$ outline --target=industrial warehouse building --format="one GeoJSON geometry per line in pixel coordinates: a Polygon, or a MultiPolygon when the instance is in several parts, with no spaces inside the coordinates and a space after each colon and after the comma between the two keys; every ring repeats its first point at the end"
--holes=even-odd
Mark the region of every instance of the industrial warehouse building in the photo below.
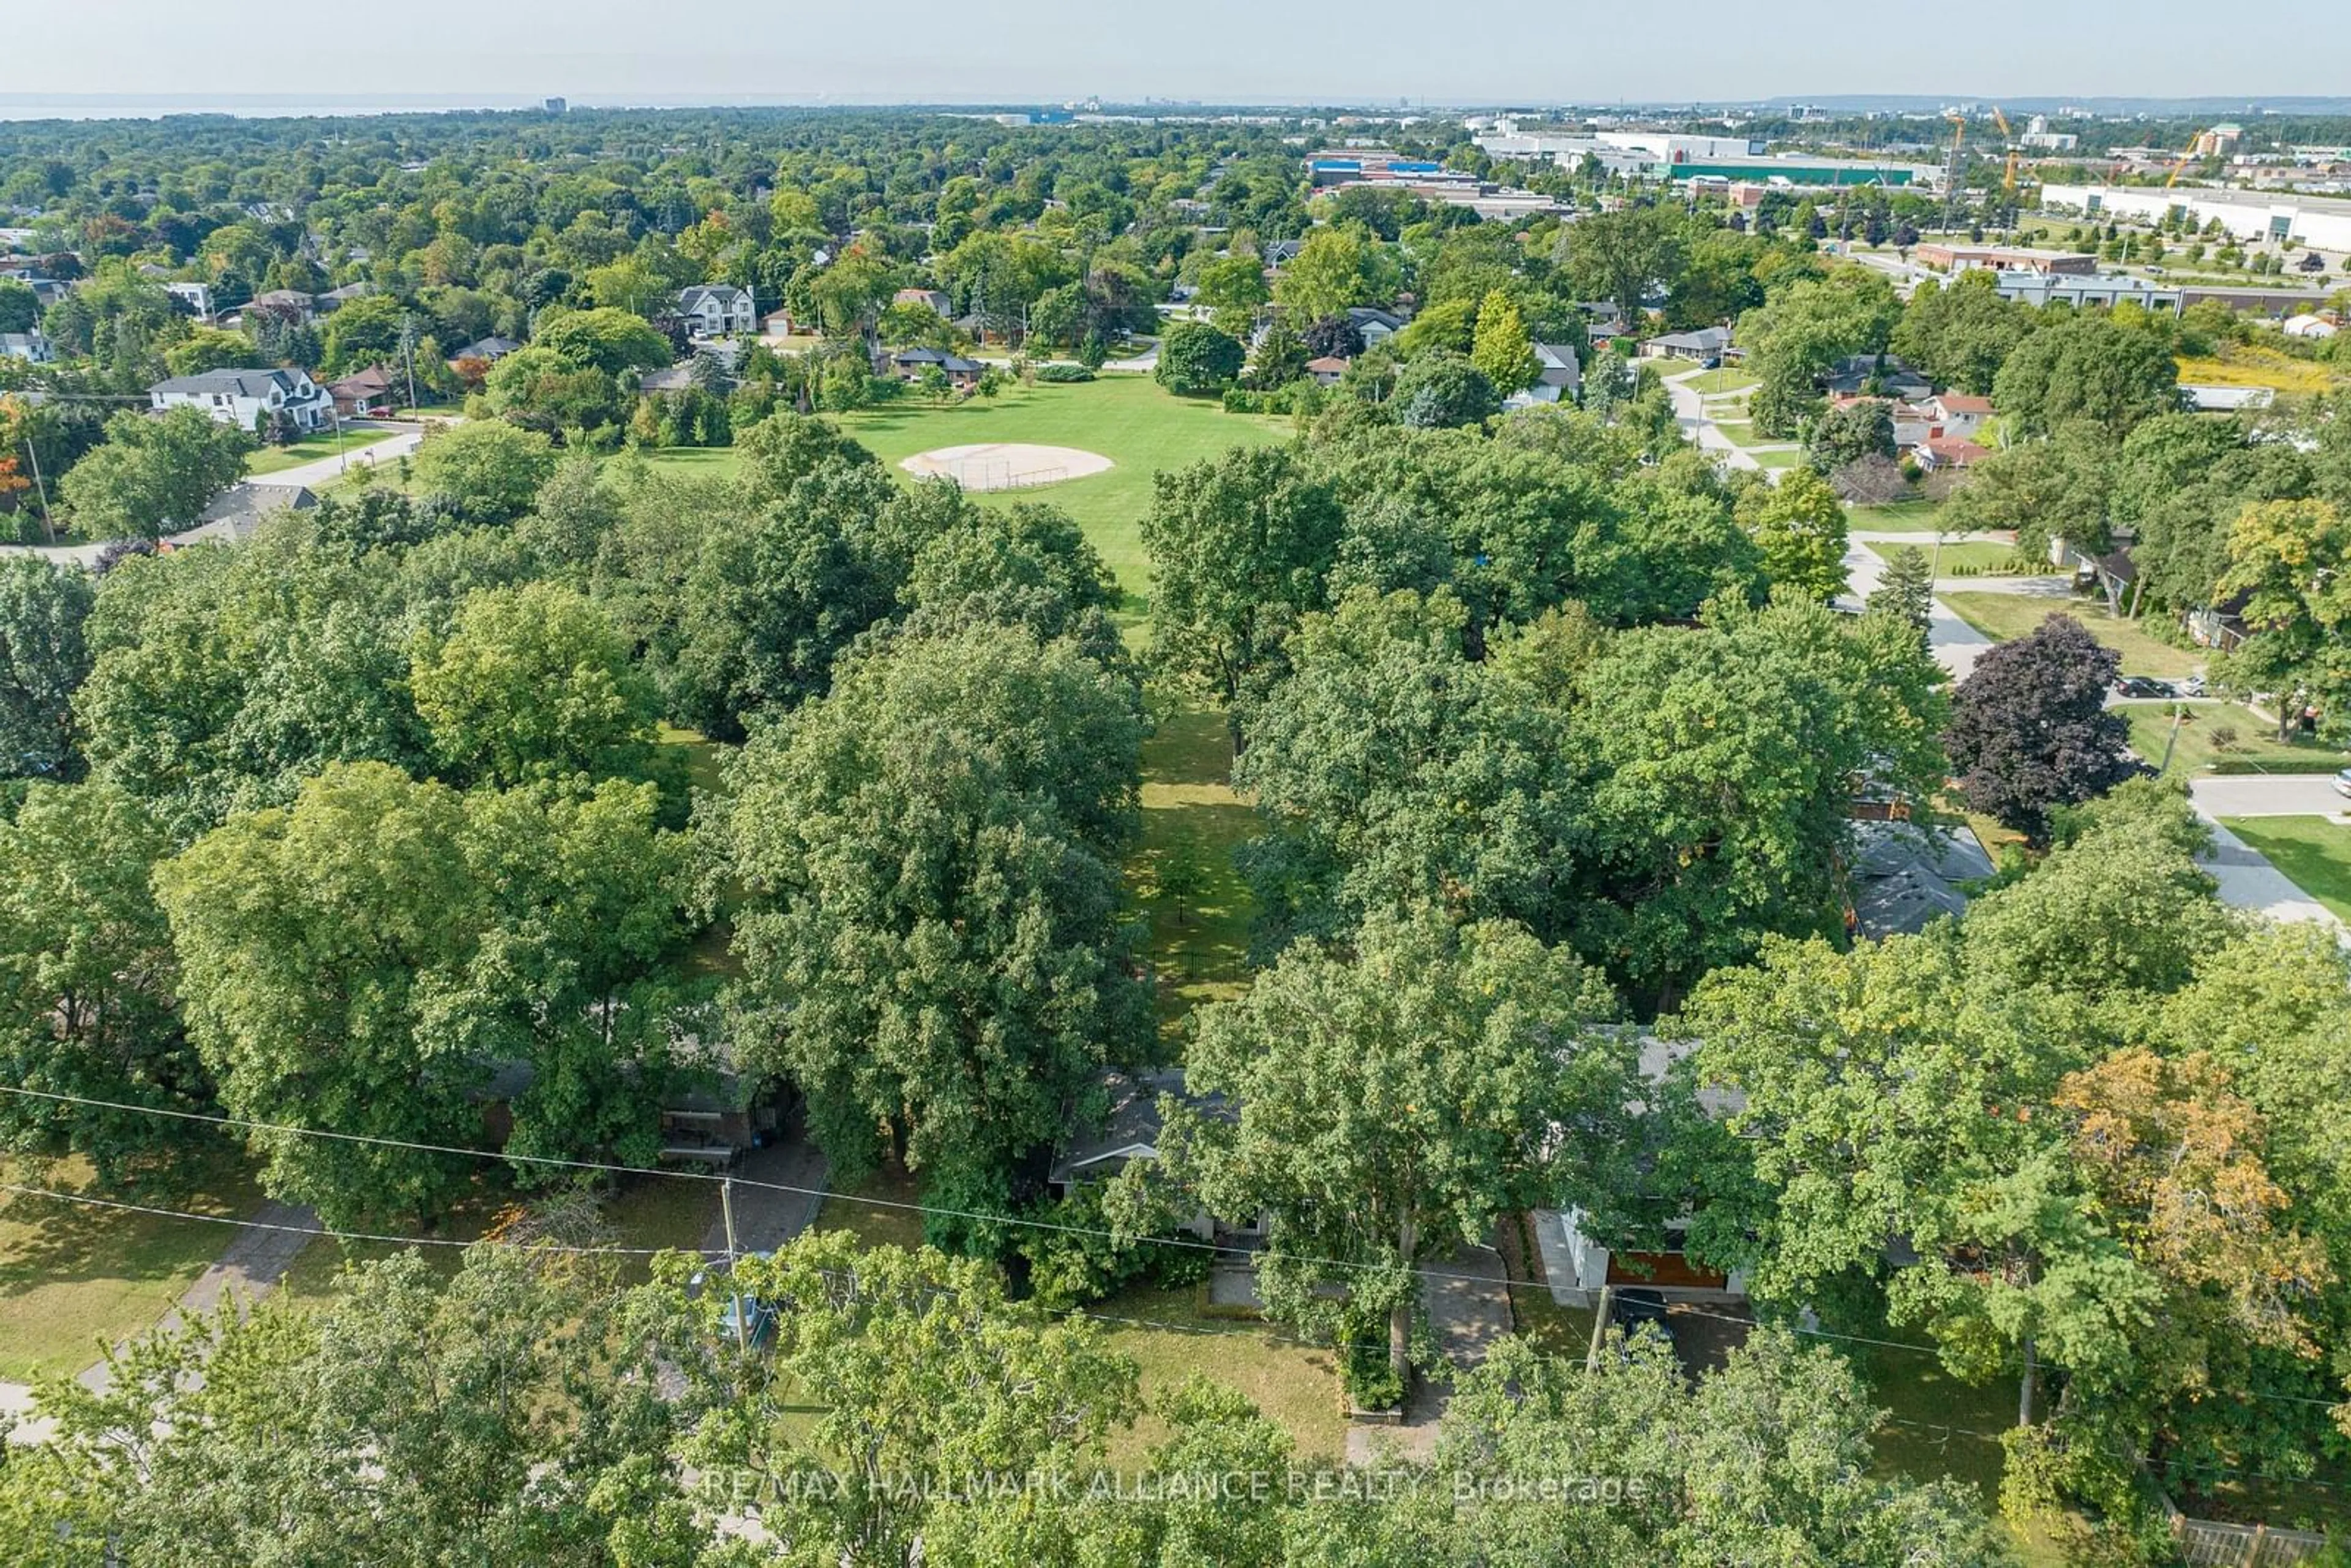
{"type": "Polygon", "coordinates": [[[2150,223],[2161,222],[2176,208],[2200,228],[2217,220],[2227,234],[2239,240],[2293,240],[2323,250],[2351,251],[2351,199],[2205,187],[2139,187],[2050,184],[2043,188],[2043,205],[2051,210],[2095,216],[2116,216],[2150,223]]]}

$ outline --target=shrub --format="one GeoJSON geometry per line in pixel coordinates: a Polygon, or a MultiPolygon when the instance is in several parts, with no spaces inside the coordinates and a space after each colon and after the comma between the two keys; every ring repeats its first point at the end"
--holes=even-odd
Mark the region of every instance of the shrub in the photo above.
{"type": "Polygon", "coordinates": [[[2241,742],[2240,734],[2234,727],[2227,725],[2219,725],[2206,731],[2206,737],[2212,750],[2218,753],[2226,753],[2234,750],[2241,742]]]}
{"type": "Polygon", "coordinates": [[[1356,1407],[1364,1410],[1388,1410],[1401,1406],[1405,1396],[1404,1380],[1393,1368],[1384,1335],[1350,1334],[1339,1345],[1343,1387],[1356,1407]]]}
{"type": "Polygon", "coordinates": [[[1096,371],[1082,365],[1063,363],[1049,363],[1035,366],[1034,377],[1038,382],[1056,384],[1090,382],[1097,380],[1096,371]]]}
{"type": "Polygon", "coordinates": [[[1033,1217],[1063,1229],[1024,1229],[1018,1243],[1018,1251],[1029,1260],[1031,1298],[1047,1312],[1065,1312],[1101,1300],[1153,1268],[1161,1253],[1181,1253],[1187,1249],[1144,1245],[1121,1245],[1106,1234],[1113,1227],[1103,1209],[1103,1182],[1079,1183],[1067,1198],[1040,1207],[1033,1217]]]}

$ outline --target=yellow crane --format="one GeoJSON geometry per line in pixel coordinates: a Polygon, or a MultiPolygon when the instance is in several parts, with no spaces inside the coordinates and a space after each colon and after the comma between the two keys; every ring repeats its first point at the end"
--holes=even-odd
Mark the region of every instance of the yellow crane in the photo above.
{"type": "Polygon", "coordinates": [[[1991,114],[2006,144],[2006,158],[2003,186],[2006,193],[2012,196],[2016,190],[2021,156],[2014,134],[2001,110],[1995,104],[1991,110],[1991,114]]]}

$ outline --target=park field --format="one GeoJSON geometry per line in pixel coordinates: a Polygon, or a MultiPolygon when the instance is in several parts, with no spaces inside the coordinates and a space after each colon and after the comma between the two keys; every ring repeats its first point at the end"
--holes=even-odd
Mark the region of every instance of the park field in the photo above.
{"type": "MultiPolygon", "coordinates": [[[[982,497],[987,503],[1045,502],[1069,512],[1103,557],[1134,608],[1147,596],[1148,574],[1139,527],[1152,502],[1153,475],[1219,455],[1233,446],[1275,444],[1290,438],[1291,427],[1284,419],[1226,413],[1216,401],[1177,398],[1144,375],[1109,375],[1089,383],[1011,386],[997,397],[939,404],[909,396],[871,410],[830,417],[908,483],[901,461],[940,447],[1014,443],[1074,447],[1108,456],[1114,466],[1097,476],[982,497]]],[[[663,465],[716,473],[731,472],[738,460],[733,451],[666,449],[654,460],[663,465]]]]}

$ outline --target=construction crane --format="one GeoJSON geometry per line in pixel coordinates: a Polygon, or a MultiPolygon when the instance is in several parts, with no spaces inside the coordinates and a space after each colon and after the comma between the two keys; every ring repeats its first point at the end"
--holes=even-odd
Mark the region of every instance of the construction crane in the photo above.
{"type": "Polygon", "coordinates": [[[1965,114],[1950,111],[1945,116],[1955,127],[1946,179],[1946,197],[1944,226],[1947,231],[1955,225],[1964,153],[1964,143],[1968,122],[1965,114]]]}
{"type": "Polygon", "coordinates": [[[2003,189],[2012,201],[2017,188],[2021,152],[2012,129],[2000,108],[1994,104],[1990,112],[2002,137],[2006,152],[2003,189]]]}

